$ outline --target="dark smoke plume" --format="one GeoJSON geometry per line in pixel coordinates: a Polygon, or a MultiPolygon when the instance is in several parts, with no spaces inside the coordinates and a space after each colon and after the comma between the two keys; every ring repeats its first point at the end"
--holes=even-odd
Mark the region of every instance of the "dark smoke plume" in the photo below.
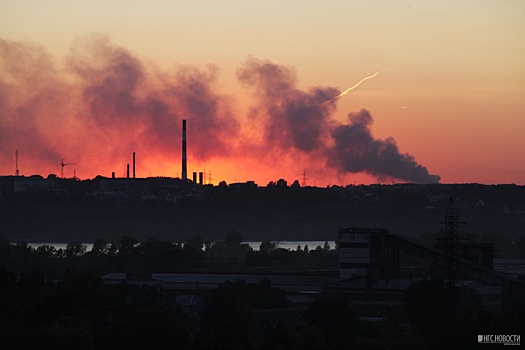
{"type": "Polygon", "coordinates": [[[76,40],[62,66],[43,49],[34,45],[0,39],[0,164],[12,163],[14,149],[20,149],[26,163],[33,163],[33,168],[58,173],[60,160],[93,165],[96,172],[107,175],[118,166],[123,170],[127,158],[135,151],[144,158],[148,155],[156,161],[179,165],[180,160],[181,120],[188,120],[188,141],[191,145],[191,158],[198,160],[224,159],[232,161],[257,157],[258,163],[274,168],[276,158],[264,155],[279,154],[292,162],[298,159],[304,164],[335,174],[363,172],[381,179],[392,178],[406,181],[427,183],[439,181],[439,176],[432,175],[410,155],[400,153],[394,139],[378,140],[373,138],[369,129],[372,119],[366,110],[350,115],[349,123],[342,125],[333,118],[337,103],[324,103],[341,92],[333,87],[315,87],[305,90],[297,87],[297,75],[292,68],[252,58],[247,59],[237,71],[239,81],[254,90],[256,101],[247,118],[236,116],[233,99],[218,92],[219,69],[211,64],[204,70],[182,65],[169,71],[163,71],[121,47],[112,44],[106,36],[91,35],[76,40]],[[262,139],[251,139],[251,135],[241,133],[241,126],[248,121],[262,131],[262,139]]]}
{"type": "Polygon", "coordinates": [[[82,99],[89,107],[89,115],[83,117],[95,121],[101,127],[108,127],[119,130],[124,137],[126,130],[141,128],[140,142],[148,141],[158,149],[172,151],[180,141],[174,142],[180,133],[181,119],[188,119],[192,130],[198,130],[198,133],[192,133],[192,155],[200,159],[206,159],[215,155],[228,154],[230,139],[238,134],[238,121],[232,117],[227,98],[216,93],[214,84],[218,81],[218,69],[211,65],[206,73],[195,68],[181,67],[172,75],[165,73],[150,73],[139,60],[126,50],[112,45],[107,38],[97,36],[89,41],[80,43],[80,48],[75,48],[69,58],[69,67],[82,79],[82,99]]]}
{"type": "Polygon", "coordinates": [[[296,89],[296,75],[291,69],[268,62],[250,58],[238,71],[238,78],[247,85],[253,86],[260,101],[259,107],[266,126],[266,144],[274,144],[318,156],[325,160],[327,165],[341,172],[356,173],[363,172],[381,179],[398,179],[410,182],[425,183],[439,183],[440,177],[436,175],[430,175],[427,169],[415,161],[414,157],[408,154],[401,154],[394,139],[390,138],[384,140],[374,139],[368,126],[372,123],[372,117],[366,110],[349,114],[349,122],[345,125],[339,125],[330,118],[334,110],[334,104],[323,104],[332,97],[339,95],[340,91],[332,88],[313,88],[306,92],[296,89]]]}
{"type": "Polygon", "coordinates": [[[113,169],[120,159],[123,163],[133,150],[143,155],[163,155],[174,163],[180,156],[181,121],[186,118],[191,125],[188,135],[192,143],[192,158],[203,160],[218,156],[230,156],[232,148],[231,142],[239,135],[239,125],[230,108],[230,98],[217,93],[218,69],[211,65],[206,72],[190,67],[181,67],[169,72],[163,72],[146,64],[127,50],[112,44],[104,35],[91,35],[75,41],[64,66],[59,67],[43,49],[29,44],[4,40],[0,40],[0,156],[3,162],[12,159],[15,149],[20,149],[27,163],[28,158],[37,164],[47,163],[46,169],[57,169],[61,158],[73,158],[77,163],[96,164],[97,169],[106,168],[113,169]]]}
{"type": "Polygon", "coordinates": [[[438,183],[441,177],[435,175],[430,175],[427,169],[415,161],[414,157],[408,154],[401,154],[395,140],[391,137],[384,140],[374,139],[369,128],[373,121],[372,117],[366,109],[359,112],[348,114],[349,123],[335,128],[331,133],[336,144],[330,151],[330,164],[335,167],[351,173],[364,172],[377,177],[380,179],[386,177],[418,183],[438,183]]]}
{"type": "Polygon", "coordinates": [[[7,152],[12,155],[14,149],[13,145],[17,144],[21,139],[29,144],[35,157],[44,161],[59,159],[53,147],[48,147],[49,142],[40,125],[45,124],[37,115],[43,111],[51,113],[59,110],[51,111],[50,104],[60,106],[67,94],[64,84],[56,79],[57,71],[52,58],[41,48],[26,44],[10,42],[0,39],[0,156],[3,162],[7,157],[7,152]],[[50,86],[56,86],[52,90],[50,86]]]}
{"type": "Polygon", "coordinates": [[[246,85],[255,87],[257,96],[260,101],[260,108],[264,109],[263,116],[265,124],[265,133],[266,145],[279,145],[283,147],[291,147],[304,152],[312,152],[324,147],[324,138],[326,138],[329,125],[329,116],[334,110],[334,105],[322,105],[326,100],[338,93],[335,88],[313,88],[306,92],[296,89],[296,73],[288,68],[274,64],[268,61],[262,61],[250,58],[244,64],[237,72],[238,79],[246,85]]]}

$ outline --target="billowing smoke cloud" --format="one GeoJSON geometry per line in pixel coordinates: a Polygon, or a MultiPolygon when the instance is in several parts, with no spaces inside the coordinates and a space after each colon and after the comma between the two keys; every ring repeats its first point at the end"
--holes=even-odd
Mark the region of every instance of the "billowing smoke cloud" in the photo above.
{"type": "Polygon", "coordinates": [[[239,135],[239,124],[230,109],[230,98],[217,93],[218,69],[210,65],[205,72],[191,67],[180,67],[169,72],[163,72],[146,64],[128,51],[111,43],[106,36],[90,35],[75,42],[63,66],[57,67],[54,61],[42,48],[23,43],[0,40],[0,156],[4,164],[13,159],[14,150],[19,148],[25,163],[37,164],[41,172],[50,171],[58,173],[60,158],[85,164],[92,164],[93,169],[104,169],[105,175],[116,168],[125,169],[122,163],[129,162],[131,152],[162,158],[175,164],[180,160],[181,121],[186,118],[191,126],[188,136],[192,142],[192,159],[206,160],[218,155],[227,156],[232,148],[231,141],[239,135]]]}
{"type": "MultiPolygon", "coordinates": [[[[324,103],[340,93],[338,89],[327,87],[315,87],[305,90],[297,88],[297,76],[292,68],[250,58],[238,69],[237,76],[241,83],[254,90],[256,102],[247,117],[236,115],[233,99],[218,92],[219,69],[211,64],[206,70],[183,66],[163,72],[125,49],[112,44],[106,36],[93,35],[76,40],[63,65],[59,65],[40,47],[0,39],[0,159],[3,164],[11,163],[15,149],[20,149],[26,163],[30,162],[43,173],[51,168],[56,174],[60,159],[96,165],[97,172],[107,174],[134,151],[141,155],[147,154],[156,160],[178,165],[180,161],[181,119],[188,119],[188,135],[192,158],[203,161],[217,159],[231,160],[248,159],[254,150],[260,154],[285,153],[339,174],[363,172],[381,179],[390,178],[423,183],[439,181],[439,176],[432,175],[409,154],[400,154],[394,139],[381,140],[373,139],[369,127],[373,118],[365,111],[349,115],[349,123],[342,125],[332,117],[336,109],[337,103],[324,103]],[[240,129],[247,119],[263,131],[261,139],[253,139],[240,129]]],[[[269,169],[276,164],[267,163],[269,169]]]]}
{"type": "Polygon", "coordinates": [[[3,162],[8,151],[12,154],[13,146],[22,139],[31,147],[34,157],[46,161],[59,159],[52,146],[48,147],[49,143],[41,128],[47,123],[39,118],[39,114],[57,112],[51,110],[50,106],[54,105],[61,106],[60,102],[67,94],[63,84],[56,80],[57,72],[52,59],[43,49],[25,44],[8,42],[0,40],[0,147],[3,162]],[[50,86],[56,86],[52,90],[50,86]]]}
{"type": "Polygon", "coordinates": [[[381,179],[386,177],[404,180],[417,183],[439,183],[440,177],[436,175],[430,175],[427,169],[415,161],[414,157],[408,154],[401,154],[394,139],[389,137],[385,140],[374,139],[369,128],[373,121],[372,117],[366,109],[359,112],[348,114],[349,123],[335,128],[331,133],[336,144],[330,151],[330,164],[335,167],[351,173],[366,172],[381,179]]]}
{"type": "Polygon", "coordinates": [[[279,66],[267,61],[262,61],[250,58],[244,64],[237,72],[238,79],[246,85],[255,87],[260,103],[259,107],[263,110],[262,116],[264,120],[266,145],[276,145],[282,147],[292,147],[304,152],[312,152],[324,147],[324,139],[328,130],[328,119],[335,107],[331,105],[322,105],[326,100],[339,93],[335,88],[313,88],[306,92],[296,89],[296,74],[290,69],[283,66],[279,66]]]}
{"type": "Polygon", "coordinates": [[[181,119],[188,119],[193,130],[200,130],[193,134],[192,150],[195,157],[206,159],[215,155],[229,153],[231,136],[238,136],[238,121],[232,117],[227,98],[216,93],[214,85],[218,78],[218,69],[211,65],[206,73],[190,67],[181,67],[173,74],[148,72],[139,60],[126,50],[113,46],[106,37],[94,37],[86,43],[82,42],[73,49],[68,61],[68,66],[80,79],[82,90],[82,100],[88,107],[87,114],[82,119],[95,121],[100,129],[118,130],[122,140],[132,136],[137,144],[146,143],[164,151],[172,151],[177,148],[174,144],[180,134],[181,119]]]}
{"type": "Polygon", "coordinates": [[[335,169],[340,172],[356,173],[363,172],[382,180],[387,179],[398,179],[410,182],[425,183],[439,182],[440,176],[430,175],[427,169],[415,161],[414,157],[408,154],[401,154],[394,139],[390,138],[384,140],[374,139],[369,128],[372,122],[372,116],[365,110],[349,114],[349,124],[341,125],[330,119],[334,110],[333,104],[324,103],[334,96],[338,96],[341,92],[333,88],[313,88],[306,92],[296,89],[296,75],[291,69],[264,61],[249,59],[238,71],[238,76],[241,81],[253,87],[260,100],[260,118],[266,118],[266,145],[277,144],[282,147],[305,152],[318,159],[318,164],[325,162],[327,166],[335,169]]]}

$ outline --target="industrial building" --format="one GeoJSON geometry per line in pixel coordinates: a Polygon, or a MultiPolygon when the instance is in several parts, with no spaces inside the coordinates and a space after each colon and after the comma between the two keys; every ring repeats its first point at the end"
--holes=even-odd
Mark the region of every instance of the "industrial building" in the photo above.
{"type": "Polygon", "coordinates": [[[339,229],[340,271],[340,280],[323,287],[323,293],[328,297],[350,299],[354,305],[361,307],[361,312],[369,316],[380,316],[391,308],[402,304],[404,291],[413,281],[425,278],[443,278],[461,288],[475,291],[486,311],[501,311],[503,307],[512,305],[512,301],[516,296],[525,294],[525,283],[509,276],[493,270],[493,246],[489,244],[459,240],[450,244],[446,238],[438,239],[435,248],[424,246],[414,241],[391,234],[385,229],[355,227],[339,229]],[[416,257],[426,262],[425,267],[415,276],[412,269],[403,268],[401,252],[416,257]],[[456,246],[455,256],[451,256],[446,249],[450,246],[456,246]],[[454,267],[454,274],[450,274],[450,267],[454,267]]]}
{"type": "Polygon", "coordinates": [[[341,279],[347,279],[355,277],[379,278],[382,279],[399,277],[400,265],[400,258],[399,249],[388,244],[389,231],[385,229],[364,228],[340,228],[338,237],[339,245],[340,267],[339,271],[341,279]]]}
{"type": "Polygon", "coordinates": [[[314,275],[311,273],[276,273],[199,273],[195,272],[192,273],[111,273],[104,276],[103,281],[107,284],[116,284],[124,282],[131,284],[142,284],[176,290],[181,292],[205,294],[214,290],[227,281],[236,281],[243,280],[248,284],[255,284],[263,280],[267,280],[271,281],[272,286],[282,289],[289,293],[304,294],[319,294],[322,290],[323,286],[332,281],[337,277],[332,274],[327,274],[321,273],[314,275]]]}
{"type": "MultiPolygon", "coordinates": [[[[282,289],[292,296],[307,296],[313,300],[319,298],[345,299],[351,302],[362,317],[379,318],[383,317],[391,310],[403,304],[403,298],[406,288],[416,281],[426,278],[446,278],[449,261],[448,254],[441,250],[421,245],[416,242],[394,235],[385,229],[354,227],[339,229],[339,269],[322,271],[292,271],[280,272],[276,270],[264,272],[248,271],[233,273],[218,272],[158,273],[111,273],[104,276],[104,283],[113,284],[124,282],[132,284],[143,284],[176,290],[182,294],[195,295],[206,295],[227,281],[243,280],[248,284],[254,284],[264,280],[269,280],[272,286],[282,289]],[[413,255],[426,262],[425,274],[414,275],[403,268],[403,254],[413,255]]],[[[485,311],[500,311],[510,302],[509,295],[524,295],[525,283],[490,269],[482,264],[459,257],[456,263],[458,279],[453,281],[456,286],[467,292],[475,292],[479,297],[485,311]]]]}
{"type": "Polygon", "coordinates": [[[479,296],[483,308],[488,311],[501,311],[505,306],[509,308],[515,298],[521,298],[525,293],[525,282],[493,270],[493,246],[461,239],[458,233],[459,220],[451,198],[445,221],[445,233],[436,243],[436,247],[428,247],[409,239],[394,235],[384,228],[353,227],[342,227],[338,229],[339,271],[268,272],[264,273],[183,273],[138,275],[119,273],[108,274],[104,278],[105,283],[118,283],[123,282],[156,285],[186,293],[204,293],[212,291],[226,281],[244,280],[247,284],[256,283],[264,279],[269,280],[273,286],[282,289],[291,295],[307,295],[313,297],[335,298],[349,300],[363,317],[381,318],[392,309],[401,305],[406,288],[415,281],[427,278],[437,278],[445,280],[468,293],[475,293],[479,296]],[[404,270],[401,252],[426,262],[421,274],[413,276],[413,269],[404,270]]]}

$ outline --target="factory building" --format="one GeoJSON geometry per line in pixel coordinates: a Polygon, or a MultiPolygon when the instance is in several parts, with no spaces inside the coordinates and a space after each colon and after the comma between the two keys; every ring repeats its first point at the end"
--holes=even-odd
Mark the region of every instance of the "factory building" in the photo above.
{"type": "Polygon", "coordinates": [[[338,232],[339,252],[339,270],[341,279],[348,279],[356,277],[365,277],[373,279],[395,278],[399,277],[400,265],[400,258],[399,249],[388,244],[388,239],[391,235],[387,229],[382,229],[357,227],[358,228],[340,228],[338,232]]]}

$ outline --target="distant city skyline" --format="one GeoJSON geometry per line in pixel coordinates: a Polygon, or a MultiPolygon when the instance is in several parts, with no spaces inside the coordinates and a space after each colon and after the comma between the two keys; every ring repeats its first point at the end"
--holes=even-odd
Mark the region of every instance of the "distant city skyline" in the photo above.
{"type": "Polygon", "coordinates": [[[290,184],[295,180],[316,186],[402,182],[483,183],[487,184],[508,183],[525,184],[525,41],[525,5],[522,1],[390,2],[331,1],[323,3],[237,1],[151,2],[53,1],[4,1],[0,7],[0,175],[15,175],[15,153],[18,149],[20,176],[55,174],[86,179],[99,175],[124,177],[136,151],[136,176],[181,177],[181,120],[187,119],[188,178],[193,172],[211,174],[212,184],[254,181],[261,185],[283,178],[290,184]]]}

